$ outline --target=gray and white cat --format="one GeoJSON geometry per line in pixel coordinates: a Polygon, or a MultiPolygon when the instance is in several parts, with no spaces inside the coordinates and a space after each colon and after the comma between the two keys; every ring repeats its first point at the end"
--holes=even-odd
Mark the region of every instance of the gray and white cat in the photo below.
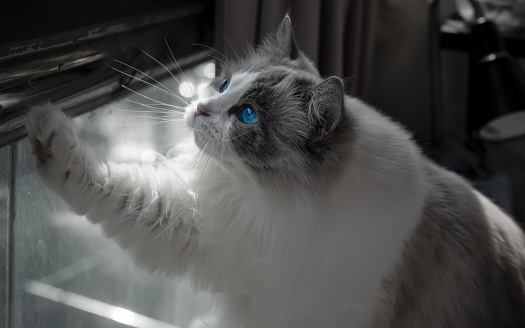
{"type": "Polygon", "coordinates": [[[163,166],[121,164],[97,158],[78,137],[74,123],[52,104],[36,108],[27,116],[27,129],[41,179],[75,211],[102,227],[105,233],[130,252],[140,267],[172,274],[187,274],[199,288],[216,293],[221,314],[216,327],[525,327],[525,246],[523,233],[508,216],[459,177],[426,160],[405,130],[357,99],[344,94],[342,81],[336,77],[322,78],[314,66],[296,46],[289,17],[285,17],[278,30],[243,59],[225,65],[202,97],[187,107],[185,116],[194,133],[193,143],[211,157],[206,166],[201,160],[184,179],[180,173],[194,157],[188,153],[163,166]]]}

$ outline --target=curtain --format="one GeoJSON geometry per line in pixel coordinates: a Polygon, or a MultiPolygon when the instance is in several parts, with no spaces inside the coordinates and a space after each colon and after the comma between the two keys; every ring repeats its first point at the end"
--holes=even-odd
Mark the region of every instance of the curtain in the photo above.
{"type": "Polygon", "coordinates": [[[216,0],[216,49],[228,57],[233,58],[237,55],[241,55],[248,44],[256,44],[268,33],[276,28],[286,13],[290,14],[298,47],[317,65],[323,76],[335,75],[344,79],[347,93],[361,98],[406,125],[423,144],[430,141],[430,116],[428,100],[427,30],[428,2],[423,0],[216,0]]]}

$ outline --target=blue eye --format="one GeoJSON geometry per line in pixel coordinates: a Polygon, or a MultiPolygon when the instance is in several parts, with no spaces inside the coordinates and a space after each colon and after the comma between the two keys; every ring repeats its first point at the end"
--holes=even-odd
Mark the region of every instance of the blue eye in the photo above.
{"type": "Polygon", "coordinates": [[[227,80],[225,80],[221,85],[219,88],[220,93],[222,93],[227,89],[229,85],[229,81],[227,80]]]}
{"type": "Polygon", "coordinates": [[[250,108],[246,107],[241,113],[241,122],[242,122],[246,124],[254,124],[258,122],[258,118],[256,113],[250,108]]]}

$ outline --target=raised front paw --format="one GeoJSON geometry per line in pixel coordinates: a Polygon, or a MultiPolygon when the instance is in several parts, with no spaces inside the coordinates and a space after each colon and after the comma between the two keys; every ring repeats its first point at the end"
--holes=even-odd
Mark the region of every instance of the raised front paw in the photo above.
{"type": "Polygon", "coordinates": [[[79,143],[74,122],[69,118],[56,106],[50,104],[36,107],[26,115],[26,126],[28,133],[28,138],[33,150],[35,156],[39,165],[46,165],[55,161],[61,161],[66,155],[68,151],[77,147],[79,143]]]}

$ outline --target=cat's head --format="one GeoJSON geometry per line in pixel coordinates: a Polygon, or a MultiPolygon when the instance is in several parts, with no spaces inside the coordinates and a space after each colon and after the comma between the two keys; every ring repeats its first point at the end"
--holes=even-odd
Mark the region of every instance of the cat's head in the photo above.
{"type": "Polygon", "coordinates": [[[234,61],[221,63],[221,71],[199,98],[186,109],[188,124],[194,131],[195,141],[199,148],[223,164],[243,168],[263,184],[272,184],[284,188],[288,186],[310,184],[325,178],[341,161],[341,154],[351,129],[350,122],[345,111],[344,83],[337,77],[323,79],[310,60],[297,48],[292,29],[290,17],[286,16],[275,33],[268,36],[260,46],[249,50],[244,58],[234,61]]]}

